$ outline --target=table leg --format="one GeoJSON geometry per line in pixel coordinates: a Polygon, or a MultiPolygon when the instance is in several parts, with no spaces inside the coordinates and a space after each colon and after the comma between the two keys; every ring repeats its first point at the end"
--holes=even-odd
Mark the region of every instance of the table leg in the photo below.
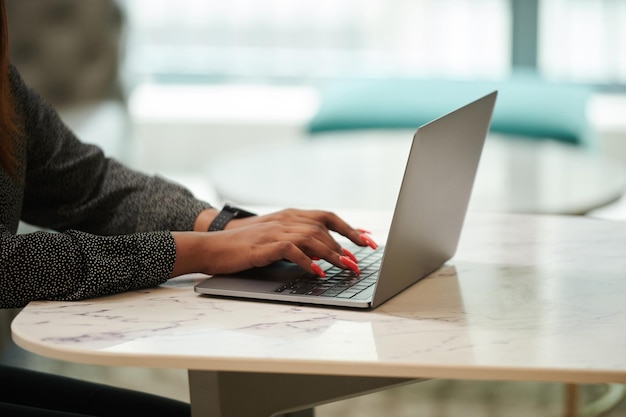
{"type": "Polygon", "coordinates": [[[578,384],[564,384],[564,412],[563,417],[576,417],[578,410],[578,384]]]}
{"type": "Polygon", "coordinates": [[[363,377],[287,374],[275,374],[239,372],[198,371],[190,370],[189,375],[190,394],[193,417],[269,417],[273,416],[312,417],[315,406],[417,381],[416,379],[372,377],[363,377]]]}

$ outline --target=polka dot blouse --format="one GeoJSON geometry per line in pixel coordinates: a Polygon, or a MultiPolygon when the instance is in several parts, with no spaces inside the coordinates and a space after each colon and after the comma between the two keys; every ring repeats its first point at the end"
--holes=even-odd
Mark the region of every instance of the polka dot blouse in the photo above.
{"type": "Polygon", "coordinates": [[[21,162],[19,182],[11,178],[0,168],[0,308],[22,307],[32,300],[78,300],[158,285],[167,280],[171,273],[175,258],[175,246],[170,230],[191,230],[199,212],[210,205],[194,198],[186,189],[158,177],[147,176],[129,169],[103,155],[98,147],[81,143],[61,121],[56,113],[40,96],[25,85],[15,69],[11,67],[10,80],[16,107],[25,136],[19,142],[17,156],[21,162]],[[15,234],[20,220],[53,232],[15,234]]]}

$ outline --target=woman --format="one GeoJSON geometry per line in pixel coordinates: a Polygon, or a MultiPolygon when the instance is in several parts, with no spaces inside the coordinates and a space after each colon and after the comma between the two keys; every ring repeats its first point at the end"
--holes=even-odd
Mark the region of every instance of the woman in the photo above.
{"type": "MultiPolygon", "coordinates": [[[[158,285],[175,276],[195,272],[211,274],[234,272],[284,259],[294,262],[309,272],[323,274],[312,260],[324,259],[339,267],[358,271],[357,260],[331,237],[330,230],[335,231],[361,246],[376,246],[366,234],[350,226],[334,214],[324,211],[286,210],[262,216],[233,216],[233,212],[217,210],[207,203],[196,199],[185,189],[159,178],[141,175],[106,157],[97,147],[81,143],[61,121],[53,109],[25,85],[17,71],[8,61],[6,5],[0,1],[0,199],[0,308],[22,307],[32,300],[78,300],[158,285]],[[19,220],[59,232],[16,235],[19,220]]],[[[87,383],[3,367],[0,371],[0,398],[0,415],[18,415],[189,415],[188,404],[87,383]]]]}

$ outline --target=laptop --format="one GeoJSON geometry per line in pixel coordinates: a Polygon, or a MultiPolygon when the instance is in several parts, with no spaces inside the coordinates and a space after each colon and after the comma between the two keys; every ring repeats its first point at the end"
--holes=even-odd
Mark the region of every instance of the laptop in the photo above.
{"type": "Polygon", "coordinates": [[[386,242],[375,251],[369,248],[348,247],[359,260],[360,275],[336,267],[324,261],[318,263],[326,273],[325,279],[313,275],[291,262],[281,261],[262,268],[255,268],[235,274],[215,275],[195,284],[195,292],[205,295],[221,296],[247,299],[370,309],[378,306],[443,266],[455,253],[460,237],[483,147],[489,128],[497,94],[496,90],[489,94],[419,127],[414,134],[386,242]]]}

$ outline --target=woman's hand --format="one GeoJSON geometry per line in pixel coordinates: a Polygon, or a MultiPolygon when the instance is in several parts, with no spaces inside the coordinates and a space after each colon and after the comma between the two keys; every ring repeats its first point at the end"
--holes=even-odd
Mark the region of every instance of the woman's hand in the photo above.
{"type": "Polygon", "coordinates": [[[353,228],[335,214],[327,211],[287,209],[270,214],[231,220],[223,231],[215,232],[172,232],[176,245],[177,255],[172,276],[195,272],[210,274],[237,272],[254,267],[264,266],[279,260],[287,260],[295,263],[311,273],[323,274],[312,260],[323,259],[338,267],[352,270],[358,273],[357,259],[332,238],[330,231],[337,232],[360,246],[377,247],[367,233],[362,230],[353,228]]]}

